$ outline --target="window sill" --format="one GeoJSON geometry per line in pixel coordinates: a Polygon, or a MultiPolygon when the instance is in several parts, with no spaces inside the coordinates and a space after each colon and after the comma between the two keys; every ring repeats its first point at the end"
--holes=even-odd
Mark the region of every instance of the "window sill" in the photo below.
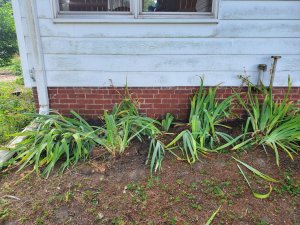
{"type": "Polygon", "coordinates": [[[121,24],[119,23],[128,24],[218,24],[219,20],[214,18],[160,18],[140,18],[136,19],[131,17],[132,18],[81,18],[60,17],[53,19],[54,24],[55,23],[68,23],[72,24],[76,23],[80,24],[81,23],[85,24],[88,23],[97,23],[102,24],[100,23],[111,24],[121,24]]]}

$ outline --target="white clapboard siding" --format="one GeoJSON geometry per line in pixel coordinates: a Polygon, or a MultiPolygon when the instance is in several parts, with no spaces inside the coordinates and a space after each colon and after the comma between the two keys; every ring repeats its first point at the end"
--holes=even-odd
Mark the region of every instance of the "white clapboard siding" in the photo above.
{"type": "Polygon", "coordinates": [[[219,15],[219,19],[242,20],[246,19],[259,20],[289,20],[300,19],[300,1],[261,1],[255,0],[257,1],[221,1],[220,4],[219,15]]]}
{"type": "MultiPolygon", "coordinates": [[[[38,17],[41,18],[53,18],[52,6],[51,5],[51,0],[37,0],[37,9],[38,17]]],[[[26,5],[29,0],[20,0],[20,8],[22,9],[26,8],[26,5]]],[[[21,10],[21,16],[22,18],[26,18],[26,12],[25,10],[21,10]]]]}
{"type": "Polygon", "coordinates": [[[70,23],[66,24],[62,23],[56,24],[50,19],[40,19],[41,36],[46,37],[99,37],[115,38],[117,37],[146,38],[144,37],[153,38],[159,37],[162,38],[182,38],[205,37],[284,37],[300,37],[300,20],[220,20],[218,24],[136,24],[94,24],[70,23]]]}
{"type": "MultiPolygon", "coordinates": [[[[205,85],[214,85],[221,83],[225,86],[237,86],[241,84],[236,75],[242,74],[245,69],[254,83],[257,78],[257,64],[267,64],[269,70],[271,63],[271,55],[281,55],[283,59],[279,60],[274,85],[279,86],[286,86],[288,74],[292,77],[293,85],[300,87],[300,1],[286,0],[220,0],[218,23],[167,23],[108,23],[96,21],[83,22],[79,20],[73,21],[53,20],[52,0],[37,0],[37,6],[48,85],[54,87],[65,86],[69,87],[92,86],[110,86],[112,81],[115,86],[124,86],[127,76],[129,86],[140,86],[144,87],[159,86],[199,86],[199,75],[205,74],[205,85]]],[[[28,30],[28,17],[25,10],[21,10],[22,23],[28,64],[33,65],[31,34],[28,30]]],[[[25,7],[26,0],[18,0],[21,8],[25,7]]]]}
{"type": "Polygon", "coordinates": [[[215,38],[204,38],[200,39],[194,38],[185,39],[179,38],[163,38],[159,39],[147,38],[92,38],[61,38],[46,37],[42,38],[44,53],[49,54],[96,55],[132,55],[136,54],[141,55],[161,55],[170,54],[175,55],[190,54],[201,55],[199,54],[216,55],[233,55],[237,54],[244,55],[254,55],[265,54],[263,55],[289,54],[293,55],[296,54],[300,55],[300,38],[215,38]]]}
{"type": "MultiPolygon", "coordinates": [[[[200,81],[199,77],[202,76],[205,80],[205,85],[210,86],[214,86],[220,84],[223,86],[237,86],[241,85],[241,80],[236,78],[239,75],[245,75],[243,70],[239,71],[220,71],[214,72],[210,71],[188,72],[122,72],[100,71],[47,71],[47,79],[48,86],[56,87],[58,83],[64,87],[101,87],[113,85],[119,87],[124,87],[127,79],[128,86],[135,87],[148,87],[171,86],[199,86],[200,81]]],[[[277,86],[287,86],[288,77],[290,74],[294,86],[300,86],[300,71],[276,71],[274,83],[277,86]]],[[[251,71],[247,73],[253,83],[257,83],[258,71],[251,71]]],[[[266,85],[269,81],[267,72],[266,72],[265,77],[266,85]]]]}
{"type": "MultiPolygon", "coordinates": [[[[271,57],[268,55],[159,55],[161,56],[153,55],[145,55],[141,56],[137,55],[62,55],[53,54],[49,55],[45,55],[46,70],[61,70],[65,71],[70,70],[78,70],[83,71],[87,70],[120,71],[124,72],[129,71],[141,72],[150,71],[156,72],[197,71],[240,71],[244,66],[247,70],[252,71],[256,70],[258,64],[264,63],[269,65],[271,62],[271,57]]],[[[280,61],[278,65],[278,70],[300,70],[300,55],[285,55],[280,61]]]]}

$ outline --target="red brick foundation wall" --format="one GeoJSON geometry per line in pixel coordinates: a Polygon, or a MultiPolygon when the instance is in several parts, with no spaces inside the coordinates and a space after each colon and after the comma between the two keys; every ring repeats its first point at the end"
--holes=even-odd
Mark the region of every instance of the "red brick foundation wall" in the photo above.
{"type": "MultiPolygon", "coordinates": [[[[80,88],[76,87],[72,88],[62,87],[52,87],[48,89],[49,94],[50,108],[56,110],[65,115],[69,115],[70,110],[73,110],[86,118],[96,119],[102,114],[104,110],[111,110],[114,104],[120,102],[121,96],[125,92],[124,88],[80,88]]],[[[175,115],[178,119],[185,120],[188,116],[190,105],[190,98],[192,95],[199,87],[148,87],[146,88],[129,88],[129,92],[132,94],[132,98],[136,99],[139,103],[140,112],[150,117],[157,118],[169,112],[175,115]]],[[[233,93],[233,89],[238,92],[242,91],[241,88],[235,87],[220,87],[216,96],[220,99],[223,99],[229,96],[233,93]]],[[[300,98],[300,87],[292,88],[290,95],[290,99],[297,102],[300,98]]],[[[280,99],[284,97],[284,94],[287,88],[274,88],[273,94],[280,99]]],[[[38,109],[38,99],[36,89],[33,89],[36,106],[38,109]]],[[[240,114],[244,111],[240,108],[235,108],[234,112],[240,114]]]]}

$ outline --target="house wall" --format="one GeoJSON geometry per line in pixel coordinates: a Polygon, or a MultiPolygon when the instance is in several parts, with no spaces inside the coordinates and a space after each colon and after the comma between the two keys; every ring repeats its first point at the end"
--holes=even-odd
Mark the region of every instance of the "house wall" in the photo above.
{"type": "MultiPolygon", "coordinates": [[[[66,115],[70,115],[70,110],[74,110],[88,119],[97,119],[102,115],[104,110],[111,110],[115,103],[120,101],[125,92],[124,88],[100,87],[48,87],[50,102],[51,102],[50,107],[53,109],[59,109],[60,113],[66,115]]],[[[184,120],[188,119],[190,104],[190,99],[199,87],[181,86],[179,87],[157,87],[129,88],[129,91],[133,100],[137,102],[141,113],[150,117],[156,118],[160,118],[167,113],[171,113],[175,115],[177,119],[184,120]]],[[[223,86],[218,89],[217,94],[218,99],[225,99],[234,93],[247,92],[246,88],[236,87],[225,87],[223,86]]],[[[283,99],[287,89],[282,87],[275,87],[273,91],[275,99],[283,99]]],[[[295,102],[300,99],[300,87],[293,87],[290,92],[290,100],[295,101],[295,102]]],[[[245,115],[245,111],[240,107],[233,105],[233,113],[237,116],[245,115]]],[[[34,90],[35,102],[38,103],[38,97],[35,87],[34,90]]],[[[261,95],[257,97],[261,100],[265,97],[261,95]]]]}
{"type": "MultiPolygon", "coordinates": [[[[46,72],[47,84],[50,90],[56,90],[60,93],[71,87],[86,87],[89,93],[102,88],[106,90],[108,86],[123,87],[127,77],[129,87],[141,87],[136,89],[141,90],[146,87],[150,90],[160,90],[166,87],[171,88],[174,92],[190,86],[190,90],[199,85],[199,76],[204,76],[206,85],[211,86],[221,83],[223,87],[238,86],[242,83],[236,76],[246,73],[254,83],[258,77],[257,64],[264,64],[271,65],[271,55],[281,55],[278,65],[275,80],[275,86],[282,87],[287,86],[287,76],[291,76],[294,86],[300,87],[300,1],[272,0],[220,0],[219,7],[218,19],[208,22],[194,20],[177,22],[161,20],[156,22],[138,20],[133,23],[128,20],[107,23],[102,20],[98,20],[60,19],[54,18],[51,0],[37,0],[37,5],[39,26],[46,72]]],[[[34,67],[34,48],[29,26],[30,22],[26,13],[26,1],[16,0],[22,9],[21,16],[26,55],[29,69],[34,67]]],[[[70,108],[77,98],[59,101],[52,97],[50,92],[50,107],[60,109],[70,108]]],[[[35,82],[28,78],[27,86],[35,87],[35,82]]],[[[99,101],[99,105],[107,104],[99,101]]],[[[88,103],[81,103],[86,105],[88,111],[88,103]]]]}

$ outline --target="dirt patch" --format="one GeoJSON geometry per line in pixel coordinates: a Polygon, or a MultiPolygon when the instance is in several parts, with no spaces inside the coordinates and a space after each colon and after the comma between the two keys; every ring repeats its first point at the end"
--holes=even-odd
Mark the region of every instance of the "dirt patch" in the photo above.
{"type": "Polygon", "coordinates": [[[16,80],[17,78],[17,76],[9,75],[6,74],[9,72],[0,72],[0,82],[11,82],[16,80]]]}
{"type": "MultiPolygon", "coordinates": [[[[163,171],[154,177],[150,178],[149,169],[145,164],[149,145],[136,142],[126,152],[121,158],[113,159],[100,149],[95,149],[89,161],[80,164],[62,174],[53,173],[48,180],[37,177],[35,173],[30,173],[32,167],[20,172],[11,171],[0,174],[0,219],[0,224],[205,224],[212,213],[222,204],[222,208],[212,224],[300,224],[300,196],[294,191],[288,192],[285,179],[288,175],[295,182],[300,181],[300,157],[292,161],[283,154],[281,154],[280,168],[276,166],[274,156],[272,152],[265,153],[263,149],[257,148],[238,153],[234,152],[223,154],[211,154],[201,158],[199,162],[191,166],[184,162],[178,161],[168,153],[163,163],[163,171]],[[281,181],[281,183],[273,184],[274,190],[269,198],[263,200],[254,198],[240,173],[232,156],[238,158],[265,173],[281,181]]],[[[248,177],[255,190],[261,193],[266,193],[269,187],[268,183],[257,178],[245,169],[248,177]]]]}

